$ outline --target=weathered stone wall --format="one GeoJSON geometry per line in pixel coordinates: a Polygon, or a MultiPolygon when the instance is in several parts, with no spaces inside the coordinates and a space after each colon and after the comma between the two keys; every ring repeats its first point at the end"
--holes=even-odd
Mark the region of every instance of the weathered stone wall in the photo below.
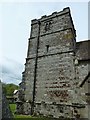
{"type": "Polygon", "coordinates": [[[70,13],[70,11],[68,8],[64,10],[59,13],[55,13],[51,15],[44,18],[42,17],[41,19],[37,20],[38,19],[32,20],[31,32],[31,36],[29,41],[28,54],[27,58],[30,58],[35,57],[37,45],[38,28],[38,21],[40,21],[40,32],[39,43],[38,52],[38,56],[41,55],[45,55],[47,52],[47,46],[48,44],[50,48],[49,53],[50,55],[50,53],[54,53],[68,51],[69,48],[71,51],[70,46],[73,50],[73,45],[75,42],[74,36],[75,38],[75,35],[76,37],[75,32],[72,20],[70,13]]]}
{"type": "MultiPolygon", "coordinates": [[[[81,118],[86,118],[90,119],[90,113],[89,115],[90,109],[90,103],[87,103],[90,102],[90,97],[87,102],[87,99],[86,93],[90,93],[89,90],[90,92],[90,84],[87,79],[87,81],[86,81],[82,87],[80,87],[80,85],[88,74],[89,70],[90,61],[85,60],[87,61],[84,60],[84,61],[79,60],[77,65],[76,66],[76,73],[77,77],[76,82],[76,88],[78,101],[77,102],[83,105],[84,105],[84,107],[79,109],[78,110],[80,114],[81,118]]],[[[89,78],[90,80],[90,77],[89,78]]]]}
{"type": "Polygon", "coordinates": [[[25,65],[25,70],[23,73],[23,78],[21,87],[23,91],[24,101],[22,101],[23,111],[24,114],[31,114],[31,111],[34,106],[34,113],[39,115],[40,114],[44,115],[45,116],[61,117],[71,118],[80,117],[87,118],[88,113],[84,114],[85,110],[88,111],[88,105],[85,106],[83,102],[82,103],[81,91],[79,87],[80,82],[84,79],[88,72],[88,64],[90,64],[90,63],[84,62],[85,63],[80,62],[78,63],[79,56],[75,54],[76,50],[76,35],[74,27],[69,8],[66,8],[62,11],[57,13],[57,12],[52,13],[52,15],[47,16],[43,16],[39,19],[32,20],[31,27],[31,31],[30,38],[28,44],[28,50],[27,57],[25,65]]]}
{"type": "Polygon", "coordinates": [[[40,35],[44,35],[49,34],[53,32],[61,31],[68,28],[72,28],[72,30],[74,26],[72,24],[72,19],[70,13],[70,9],[69,8],[63,9],[63,11],[59,12],[55,12],[48,16],[43,16],[39,19],[37,20],[38,19],[32,20],[32,22],[31,26],[32,24],[31,29],[31,38],[36,37],[37,37],[38,33],[38,23],[37,25],[38,21],[38,20],[41,21],[40,34],[40,35]]]}
{"type": "Polygon", "coordinates": [[[80,114],[82,118],[86,118],[90,119],[90,89],[89,91],[90,87],[90,84],[88,80],[89,79],[90,81],[90,76],[82,87],[80,87],[79,91],[80,99],[80,103],[81,103],[86,107],[81,109],[80,110],[80,114]]]}
{"type": "Polygon", "coordinates": [[[90,61],[79,61],[77,66],[76,66],[77,80],[79,81],[76,81],[80,83],[79,84],[83,81],[88,73],[89,69],[90,61]]]}
{"type": "Polygon", "coordinates": [[[32,101],[33,89],[34,75],[35,61],[35,59],[31,59],[27,61],[25,71],[25,77],[26,75],[25,80],[25,88],[26,86],[25,93],[25,100],[27,101],[28,100],[32,101]]]}
{"type": "MultiPolygon", "coordinates": [[[[32,20],[31,35],[29,40],[27,60],[25,66],[25,71],[24,75],[26,76],[25,79],[25,100],[27,101],[31,101],[32,103],[33,94],[34,74],[36,74],[36,78],[35,91],[35,105],[37,106],[38,103],[42,104],[38,106],[41,108],[43,102],[47,103],[47,105],[46,110],[48,106],[48,102],[49,104],[53,104],[54,102],[58,104],[70,104],[70,102],[72,98],[72,96],[70,96],[68,90],[73,89],[73,84],[75,77],[74,58],[75,37],[75,32],[69,8],[68,8],[58,13],[53,13],[52,15],[45,17],[44,15],[40,20],[39,18],[40,24],[40,26],[38,24],[38,20],[32,20]],[[38,51],[37,60],[36,73],[35,72],[35,66],[36,54],[38,51]],[[39,40],[38,48],[37,46],[37,40],[39,40]]],[[[57,115],[58,113],[58,117],[60,116],[59,113],[60,113],[58,108],[53,105],[54,109],[58,110],[57,115]]],[[[43,115],[45,111],[42,111],[46,109],[41,109],[43,115]]],[[[51,112],[52,108],[50,111],[51,112]]]]}
{"type": "Polygon", "coordinates": [[[34,101],[38,102],[42,102],[44,99],[44,102],[55,102],[59,104],[65,102],[69,102],[69,100],[68,89],[72,89],[72,87],[74,80],[75,76],[74,69],[73,56],[71,54],[73,53],[62,53],[64,54],[60,54],[48,56],[43,57],[38,59],[37,75],[36,88],[36,100],[34,101]]]}

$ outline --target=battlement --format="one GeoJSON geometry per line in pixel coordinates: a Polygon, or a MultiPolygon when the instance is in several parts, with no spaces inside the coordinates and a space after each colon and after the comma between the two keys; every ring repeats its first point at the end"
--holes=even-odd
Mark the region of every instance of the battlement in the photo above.
{"type": "Polygon", "coordinates": [[[47,15],[40,16],[42,17],[38,19],[33,19],[31,22],[31,33],[30,37],[33,38],[33,37],[37,37],[38,33],[38,25],[40,28],[40,33],[41,37],[43,35],[45,35],[57,32],[63,31],[67,29],[72,29],[72,30],[74,37],[76,37],[76,33],[73,22],[70,11],[70,9],[69,7],[65,8],[61,11],[59,12],[54,12],[50,15],[47,16],[47,15]]]}
{"type": "Polygon", "coordinates": [[[42,18],[36,19],[31,20],[31,24],[35,24],[39,22],[37,21],[41,21],[41,22],[45,20],[53,18],[57,16],[60,16],[67,13],[70,13],[70,8],[68,7],[64,8],[62,11],[58,12],[54,12],[50,15],[46,16],[48,15],[44,15],[40,17],[42,18]]]}

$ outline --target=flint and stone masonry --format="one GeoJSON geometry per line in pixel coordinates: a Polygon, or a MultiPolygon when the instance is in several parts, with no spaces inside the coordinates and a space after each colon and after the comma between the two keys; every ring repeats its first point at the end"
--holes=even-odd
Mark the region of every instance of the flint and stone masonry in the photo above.
{"type": "Polygon", "coordinates": [[[90,79],[90,74],[88,71],[88,66],[90,63],[88,55],[87,56],[88,50],[88,41],[81,43],[83,42],[76,43],[76,30],[75,30],[69,7],[68,7],[63,9],[63,10],[59,12],[55,12],[48,16],[43,16],[39,19],[35,19],[31,21],[31,32],[30,37],[28,43],[28,49],[26,61],[25,66],[25,71],[23,72],[22,81],[20,84],[20,94],[17,103],[17,112],[19,113],[32,115],[33,114],[47,116],[51,116],[57,118],[86,118],[90,117],[88,113],[89,104],[90,100],[89,97],[88,88],[87,90],[89,102],[86,102],[86,97],[85,93],[87,87],[83,86],[88,86],[90,79]],[[83,88],[83,92],[84,96],[82,95],[81,94],[83,88]],[[82,47],[86,47],[84,51],[82,47]],[[83,53],[81,51],[82,49],[83,53]],[[84,98],[81,97],[83,96],[84,98]]]}

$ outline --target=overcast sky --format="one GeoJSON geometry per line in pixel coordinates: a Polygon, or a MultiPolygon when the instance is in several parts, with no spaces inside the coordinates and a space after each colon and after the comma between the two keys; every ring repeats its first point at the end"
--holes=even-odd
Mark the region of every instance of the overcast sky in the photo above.
{"type": "MultiPolygon", "coordinates": [[[[13,81],[12,81],[12,77],[15,77],[13,78],[18,77],[20,80],[21,78],[21,73],[23,72],[24,62],[25,64],[25,59],[27,56],[28,43],[28,39],[30,35],[31,20],[37,18],[37,19],[44,15],[49,15],[53,12],[57,11],[58,12],[62,10],[66,7],[70,7],[73,20],[76,31],[77,36],[76,40],[78,41],[87,40],[88,38],[88,3],[86,2],[47,2],[48,3],[42,2],[33,2],[35,3],[28,2],[24,2],[14,3],[6,2],[8,3],[4,3],[0,4],[0,34],[1,32],[0,41],[0,54],[2,54],[2,59],[0,59],[0,64],[3,64],[1,65],[5,66],[7,65],[8,70],[9,68],[9,72],[12,71],[16,74],[10,74],[11,77],[5,78],[2,80],[5,82],[12,82],[16,83],[16,84],[20,82],[19,80],[13,79],[13,81]],[[15,64],[18,67],[16,68],[15,69],[15,64]]],[[[5,70],[3,73],[5,77],[5,70]]],[[[3,68],[5,69],[4,66],[3,68]]]]}

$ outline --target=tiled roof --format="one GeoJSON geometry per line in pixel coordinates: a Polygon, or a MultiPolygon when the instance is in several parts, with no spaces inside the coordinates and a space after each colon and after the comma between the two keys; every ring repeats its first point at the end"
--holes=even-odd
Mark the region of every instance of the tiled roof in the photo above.
{"type": "Polygon", "coordinates": [[[76,45],[76,55],[79,61],[80,60],[89,60],[90,58],[90,40],[88,40],[86,41],[77,42],[76,45]]]}

